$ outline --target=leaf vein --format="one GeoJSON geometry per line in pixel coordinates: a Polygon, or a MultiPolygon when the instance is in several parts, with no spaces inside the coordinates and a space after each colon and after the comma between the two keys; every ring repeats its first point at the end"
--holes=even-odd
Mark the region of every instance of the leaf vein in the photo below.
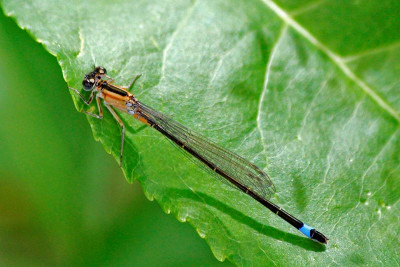
{"type": "Polygon", "coordinates": [[[178,33],[181,31],[192,14],[197,1],[194,1],[193,3],[188,9],[186,13],[172,33],[169,41],[163,50],[163,56],[161,66],[161,74],[160,79],[158,84],[160,84],[161,80],[165,77],[165,69],[167,58],[168,53],[178,33]]]}
{"type": "Polygon", "coordinates": [[[322,91],[325,88],[326,84],[326,80],[324,83],[317,92],[318,93],[315,93],[309,105],[308,106],[302,121],[301,127],[299,131],[298,132],[298,136],[301,140],[301,135],[304,129],[307,122],[307,118],[308,118],[314,105],[314,103],[318,96],[322,91]]]}
{"type": "Polygon", "coordinates": [[[248,32],[232,45],[230,48],[220,55],[216,68],[215,68],[210,80],[209,81],[207,88],[211,87],[210,86],[214,81],[221,67],[223,62],[228,55],[244,40],[245,40],[247,36],[254,33],[256,31],[251,31],[249,32],[248,32]]]}
{"type": "Polygon", "coordinates": [[[391,44],[374,48],[369,50],[361,51],[363,52],[352,55],[348,55],[345,57],[341,59],[346,63],[368,56],[385,52],[399,48],[400,48],[400,42],[396,42],[391,44]]]}
{"type": "Polygon", "coordinates": [[[322,4],[326,2],[326,0],[318,0],[310,3],[308,3],[304,6],[291,11],[290,13],[292,16],[296,16],[300,15],[317,8],[322,4]]]}
{"type": "MultiPolygon", "coordinates": [[[[395,129],[395,130],[389,137],[383,146],[381,147],[369,166],[368,167],[364,172],[361,178],[361,184],[359,196],[359,199],[354,207],[350,209],[344,214],[339,218],[338,222],[334,224],[333,229],[335,229],[337,225],[338,225],[342,218],[346,217],[348,213],[349,214],[355,209],[359,206],[362,192],[364,187],[364,181],[366,176],[371,168],[371,167],[375,165],[378,159],[386,148],[391,142],[394,137],[396,135],[400,128],[400,126],[395,129]]],[[[356,177],[353,179],[339,190],[340,191],[346,187],[348,185],[355,181],[358,177],[356,177]]]]}
{"type": "Polygon", "coordinates": [[[354,82],[367,94],[382,108],[387,112],[395,119],[400,123],[400,114],[392,107],[382,98],[370,87],[362,80],[358,77],[351,70],[346,64],[342,57],[336,54],[332,51],[326,46],[317,39],[308,31],[290,16],[286,11],[281,8],[272,0],[260,0],[279,16],[279,17],[307,40],[328,56],[342,71],[348,78],[354,82]]]}
{"type": "Polygon", "coordinates": [[[361,199],[362,191],[363,191],[365,178],[367,174],[370,170],[372,166],[374,166],[381,155],[384,150],[385,152],[386,147],[390,144],[400,128],[400,127],[397,127],[395,131],[393,132],[374,158],[371,164],[370,165],[363,174],[362,176],[361,183],[361,187],[359,195],[360,200],[361,199]]]}
{"type": "Polygon", "coordinates": [[[263,154],[266,155],[266,144],[264,135],[261,126],[261,120],[262,106],[265,96],[267,90],[272,63],[276,53],[278,49],[278,46],[280,42],[285,34],[287,30],[287,24],[285,24],[282,28],[280,33],[271,51],[271,53],[267,64],[263,88],[258,105],[257,120],[256,118],[257,124],[257,128],[259,131],[263,148],[263,154]]]}

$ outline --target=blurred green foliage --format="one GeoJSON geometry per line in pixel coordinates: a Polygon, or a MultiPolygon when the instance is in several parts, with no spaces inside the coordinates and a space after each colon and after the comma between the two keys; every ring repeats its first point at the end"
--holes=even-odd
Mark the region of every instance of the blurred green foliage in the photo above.
{"type": "Polygon", "coordinates": [[[127,183],[116,163],[93,138],[85,116],[76,111],[56,60],[39,44],[34,41],[11,20],[0,13],[0,120],[0,262],[0,266],[37,265],[101,265],[128,266],[222,265],[214,259],[205,241],[201,240],[188,224],[179,223],[171,216],[166,216],[156,203],[147,201],[137,183],[133,185],[127,183]]]}

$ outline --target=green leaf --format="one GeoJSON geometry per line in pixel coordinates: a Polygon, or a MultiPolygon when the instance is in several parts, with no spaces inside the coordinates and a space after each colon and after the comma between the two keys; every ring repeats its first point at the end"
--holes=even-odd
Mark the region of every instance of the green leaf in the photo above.
{"type": "MultiPolygon", "coordinates": [[[[375,263],[398,264],[399,230],[400,163],[399,148],[400,96],[398,79],[400,48],[399,17],[400,7],[397,1],[370,1],[366,4],[356,1],[281,1],[277,3],[270,0],[232,1],[65,1],[15,1],[2,0],[2,4],[7,14],[16,18],[19,25],[27,30],[51,53],[57,57],[69,85],[79,89],[82,76],[91,70],[94,64],[104,66],[119,85],[127,84],[138,73],[144,74],[133,91],[139,99],[252,161],[269,173],[277,189],[273,201],[331,238],[326,248],[309,240],[247,196],[216,179],[191,162],[153,129],[145,128],[125,114],[121,114],[127,128],[123,168],[127,180],[139,179],[149,200],[155,198],[167,213],[172,213],[181,221],[189,221],[210,246],[217,259],[228,259],[237,265],[291,265],[295,264],[342,265],[375,263]]],[[[107,111],[103,120],[89,119],[95,137],[118,159],[120,142],[120,129],[107,111]]],[[[84,107],[77,96],[73,95],[77,108],[84,107]]]]}

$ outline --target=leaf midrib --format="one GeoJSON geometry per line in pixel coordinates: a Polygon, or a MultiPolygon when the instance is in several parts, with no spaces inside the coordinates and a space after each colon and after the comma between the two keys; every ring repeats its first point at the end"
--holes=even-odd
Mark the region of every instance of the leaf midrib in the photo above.
{"type": "Polygon", "coordinates": [[[345,75],[362,89],[373,101],[387,112],[392,117],[400,124],[400,115],[386,100],[382,98],[364,81],[355,75],[347,65],[340,55],[338,55],[331,50],[325,45],[321,42],[302,26],[294,19],[284,10],[277,5],[274,1],[270,0],[260,0],[268,7],[280,18],[287,24],[289,25],[297,32],[307,40],[330,58],[345,75]]]}

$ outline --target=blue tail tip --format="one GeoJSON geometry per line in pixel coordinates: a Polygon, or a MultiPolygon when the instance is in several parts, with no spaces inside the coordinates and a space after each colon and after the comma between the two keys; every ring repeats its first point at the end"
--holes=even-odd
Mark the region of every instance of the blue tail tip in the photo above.
{"type": "Polygon", "coordinates": [[[308,225],[304,223],[302,227],[299,228],[300,231],[305,235],[311,239],[321,243],[326,244],[329,239],[321,233],[316,230],[308,225]]]}
{"type": "Polygon", "coordinates": [[[314,228],[309,226],[308,225],[304,223],[302,227],[298,229],[303,233],[303,234],[310,238],[311,238],[311,230],[315,229],[314,228]]]}

